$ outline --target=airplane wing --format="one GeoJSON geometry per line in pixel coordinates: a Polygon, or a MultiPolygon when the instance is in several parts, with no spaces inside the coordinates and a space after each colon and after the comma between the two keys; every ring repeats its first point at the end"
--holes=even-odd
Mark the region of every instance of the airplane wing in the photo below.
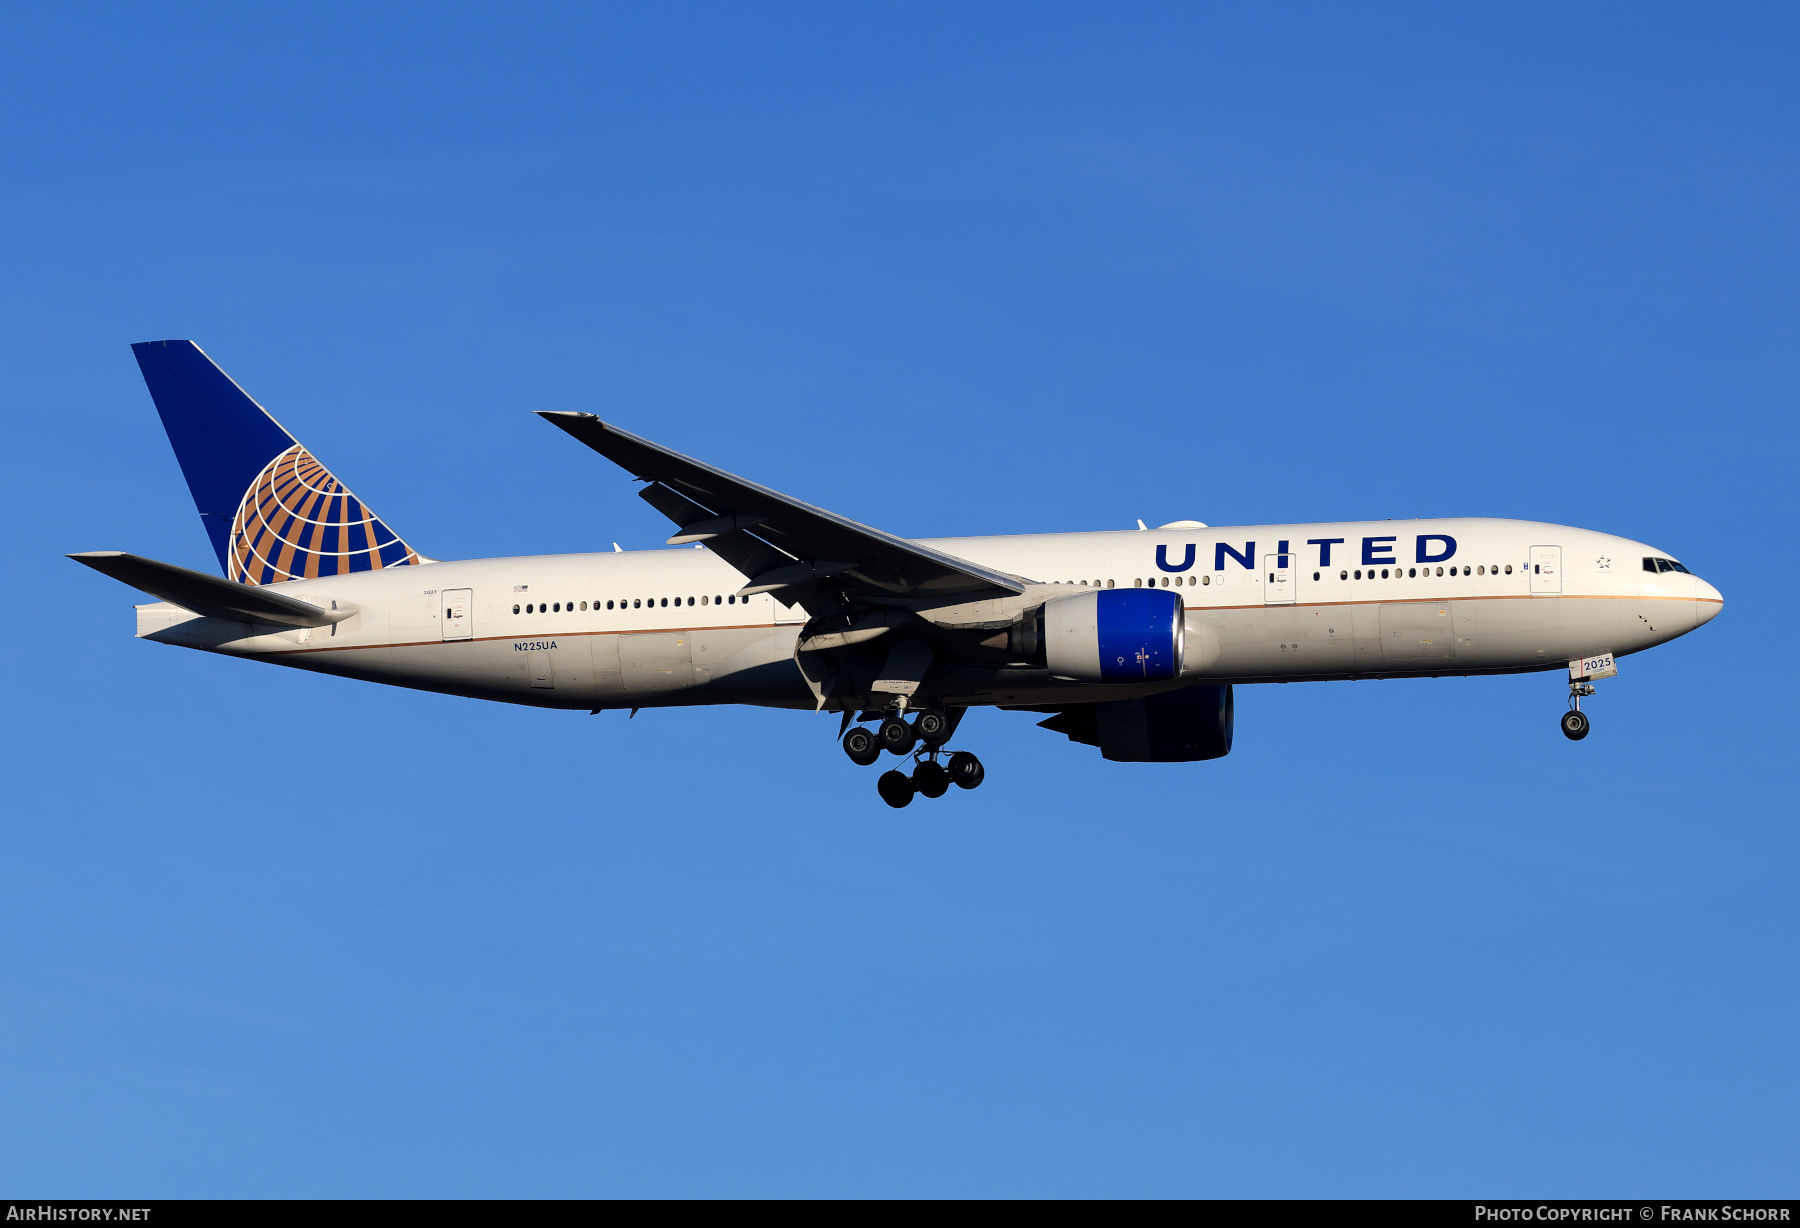
{"type": "Polygon", "coordinates": [[[969,595],[970,600],[1022,594],[1025,581],[866,526],[740,478],[609,425],[588,413],[540,411],[541,416],[648,484],[640,495],[680,527],[669,543],[701,542],[747,577],[742,593],[777,592],[781,600],[802,602],[827,582],[869,599],[969,595]]]}
{"type": "Polygon", "coordinates": [[[328,610],[272,591],[123,552],[107,551],[70,554],[69,558],[160,599],[207,617],[293,628],[325,626],[346,619],[358,611],[356,607],[328,610]]]}

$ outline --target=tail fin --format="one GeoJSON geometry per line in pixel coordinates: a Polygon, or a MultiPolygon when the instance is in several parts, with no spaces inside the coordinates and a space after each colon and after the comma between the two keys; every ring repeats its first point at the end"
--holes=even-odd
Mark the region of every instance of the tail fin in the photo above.
{"type": "Polygon", "coordinates": [[[379,519],[190,340],[169,340],[134,344],[132,348],[226,577],[243,584],[263,584],[421,563],[425,561],[379,519]]]}

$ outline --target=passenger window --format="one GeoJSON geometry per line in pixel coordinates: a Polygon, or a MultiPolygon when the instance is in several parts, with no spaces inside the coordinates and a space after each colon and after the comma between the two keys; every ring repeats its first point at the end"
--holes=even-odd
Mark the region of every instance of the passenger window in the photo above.
{"type": "Polygon", "coordinates": [[[1202,576],[1202,585],[1210,585],[1210,574],[1202,576]]]}
{"type": "Polygon", "coordinates": [[[692,596],[687,597],[687,605],[691,607],[696,604],[696,599],[692,596]]]}
{"type": "Polygon", "coordinates": [[[1505,566],[1505,574],[1509,575],[1512,574],[1513,570],[1512,566],[1509,564],[1505,566]]]}
{"type": "Polygon", "coordinates": [[[1354,573],[1354,578],[1358,580],[1362,579],[1362,571],[1358,568],[1354,573]]]}
{"type": "Polygon", "coordinates": [[[1108,579],[1105,584],[1106,589],[1112,589],[1114,586],[1114,580],[1108,579]]]}
{"type": "Polygon", "coordinates": [[[1312,578],[1317,583],[1320,579],[1320,572],[1315,571],[1312,578]]]}
{"type": "Polygon", "coordinates": [[[1345,570],[1340,570],[1340,581],[1347,580],[1349,577],[1349,573],[1345,570]]]}
{"type": "Polygon", "coordinates": [[[1478,575],[1485,575],[1485,566],[1478,566],[1476,570],[1478,575]]]}
{"type": "Polygon", "coordinates": [[[515,603],[512,610],[513,614],[516,615],[520,613],[520,606],[515,603]]]}
{"type": "Polygon", "coordinates": [[[638,599],[633,599],[632,608],[640,608],[642,602],[638,599]]]}
{"type": "MultiPolygon", "coordinates": [[[[1436,575],[1441,577],[1444,573],[1444,570],[1441,566],[1436,569],[1436,575]]],[[[1454,574],[1454,569],[1452,569],[1452,570],[1454,574]]]]}
{"type": "Polygon", "coordinates": [[[703,594],[700,598],[700,604],[703,608],[709,604],[709,597],[703,594]]]}
{"type": "MultiPolygon", "coordinates": [[[[1417,573],[1416,568],[1409,568],[1407,573],[1409,577],[1416,577],[1417,573]]],[[[1427,569],[1428,575],[1429,573],[1429,569],[1427,569]]]]}
{"type": "Polygon", "coordinates": [[[727,604],[735,604],[737,600],[736,594],[727,597],[727,604]]]}
{"type": "MultiPolygon", "coordinates": [[[[1381,578],[1389,578],[1389,573],[1388,569],[1381,569],[1381,578]]],[[[1397,576],[1394,578],[1398,578],[1397,576]]]]}
{"type": "Polygon", "coordinates": [[[721,596],[715,594],[713,597],[713,605],[723,604],[723,600],[721,596]]]}

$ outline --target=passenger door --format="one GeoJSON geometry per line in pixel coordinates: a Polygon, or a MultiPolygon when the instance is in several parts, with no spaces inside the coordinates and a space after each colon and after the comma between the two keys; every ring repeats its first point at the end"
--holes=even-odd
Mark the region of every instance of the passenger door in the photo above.
{"type": "Polygon", "coordinates": [[[1294,604],[1295,556],[1271,554],[1264,557],[1264,605],[1294,604]]]}
{"type": "Polygon", "coordinates": [[[1531,546],[1530,551],[1530,565],[1529,590],[1532,595],[1548,595],[1561,593],[1561,573],[1562,551],[1560,546],[1531,546]]]}
{"type": "Polygon", "coordinates": [[[468,589],[443,590],[439,595],[442,618],[440,622],[441,638],[446,641],[472,638],[472,590],[468,589]]]}

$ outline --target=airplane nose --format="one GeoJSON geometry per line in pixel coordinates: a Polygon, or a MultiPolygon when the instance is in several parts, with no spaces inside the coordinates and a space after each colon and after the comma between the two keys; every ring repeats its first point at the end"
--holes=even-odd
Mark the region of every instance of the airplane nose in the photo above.
{"type": "Polygon", "coordinates": [[[1713,618],[1722,610],[1723,599],[1718,590],[1707,582],[1695,577],[1695,627],[1701,626],[1713,618]]]}

